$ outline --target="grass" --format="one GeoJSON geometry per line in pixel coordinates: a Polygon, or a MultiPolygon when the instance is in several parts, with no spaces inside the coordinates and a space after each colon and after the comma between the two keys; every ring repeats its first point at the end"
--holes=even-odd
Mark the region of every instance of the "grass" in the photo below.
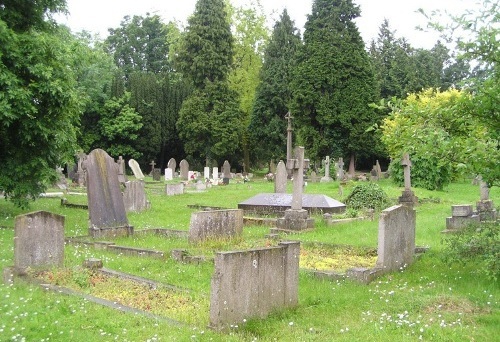
{"type": "MultiPolygon", "coordinates": [[[[50,292],[20,280],[11,285],[0,285],[0,341],[83,341],[88,340],[111,341],[355,341],[498,341],[500,321],[499,301],[500,289],[498,281],[490,280],[481,272],[479,264],[447,264],[442,261],[442,231],[453,204],[475,204],[479,196],[479,188],[466,181],[452,184],[442,192],[413,189],[422,202],[417,208],[416,245],[429,246],[430,250],[404,271],[386,275],[366,286],[346,280],[327,281],[316,278],[306,272],[300,272],[299,287],[299,305],[294,309],[274,313],[264,320],[248,320],[240,323],[227,333],[217,333],[207,329],[210,282],[214,264],[208,260],[197,265],[178,263],[170,258],[158,259],[122,255],[84,245],[67,245],[65,249],[65,269],[51,270],[61,283],[116,301],[121,301],[150,311],[184,322],[185,326],[175,326],[164,321],[112,310],[81,298],[50,292]],[[92,278],[78,267],[88,258],[101,258],[106,267],[190,290],[181,294],[166,291],[154,293],[130,283],[109,279],[92,278]]],[[[212,188],[205,192],[169,197],[162,195],[164,185],[147,184],[147,192],[152,208],[146,212],[128,214],[129,221],[136,230],[161,227],[188,231],[191,214],[197,209],[189,209],[188,205],[236,208],[238,203],[260,192],[273,192],[273,183],[256,181],[212,188]]],[[[357,221],[331,226],[324,224],[320,215],[315,215],[316,227],[313,231],[290,235],[285,238],[302,241],[301,266],[344,268],[361,260],[349,261],[348,257],[371,256],[365,252],[377,248],[378,213],[373,221],[357,221]],[[332,245],[350,245],[348,249],[327,247],[332,245]]],[[[169,256],[172,249],[185,248],[189,254],[211,256],[218,250],[242,249],[277,244],[275,240],[265,238],[269,228],[254,226],[245,228],[241,239],[215,241],[191,246],[185,239],[140,235],[114,240],[116,244],[159,250],[169,256]]],[[[33,203],[29,211],[44,210],[65,215],[65,236],[87,235],[88,214],[86,210],[62,207],[59,199],[42,198],[33,203]]],[[[1,202],[0,210],[0,269],[13,264],[14,216],[27,212],[14,207],[8,202],[1,202]]],[[[339,183],[308,183],[305,193],[321,193],[342,201],[352,189],[354,183],[345,184],[339,196],[339,183]]],[[[386,179],[379,182],[391,199],[397,199],[402,189],[394,186],[386,179]]],[[[81,195],[67,195],[69,203],[86,203],[81,195]]],[[[500,190],[494,187],[489,194],[496,204],[500,203],[500,190]]]]}

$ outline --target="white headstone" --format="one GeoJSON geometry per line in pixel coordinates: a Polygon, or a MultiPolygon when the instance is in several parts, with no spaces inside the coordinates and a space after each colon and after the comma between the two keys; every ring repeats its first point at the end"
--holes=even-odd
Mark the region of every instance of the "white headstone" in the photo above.
{"type": "Polygon", "coordinates": [[[145,179],[144,178],[144,176],[140,167],[137,161],[133,159],[130,159],[128,163],[130,168],[131,168],[134,175],[136,179],[141,180],[145,179]]]}
{"type": "Polygon", "coordinates": [[[168,181],[173,179],[173,172],[171,168],[166,168],[165,171],[165,181],[168,181]]]}
{"type": "Polygon", "coordinates": [[[214,180],[218,180],[219,176],[219,174],[218,167],[213,167],[213,171],[212,175],[214,176],[212,176],[214,180]]]}
{"type": "Polygon", "coordinates": [[[210,177],[210,168],[208,167],[204,167],[204,179],[209,179],[210,177]]]}

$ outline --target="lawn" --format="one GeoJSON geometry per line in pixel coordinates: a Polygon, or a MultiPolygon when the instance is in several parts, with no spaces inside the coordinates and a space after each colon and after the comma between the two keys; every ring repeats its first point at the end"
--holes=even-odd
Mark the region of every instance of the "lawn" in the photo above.
{"type": "MultiPolygon", "coordinates": [[[[68,244],[65,249],[65,269],[51,270],[43,276],[86,293],[130,305],[157,315],[153,317],[119,311],[91,302],[84,298],[45,290],[38,286],[18,280],[12,285],[0,284],[0,341],[285,341],[496,341],[500,332],[499,282],[488,278],[479,263],[447,264],[442,260],[445,218],[451,215],[451,204],[474,204],[479,198],[479,188],[467,180],[452,184],[441,191],[414,190],[421,202],[417,207],[416,245],[429,247],[428,251],[404,271],[386,275],[367,285],[363,285],[347,280],[321,280],[302,270],[299,277],[299,304],[295,309],[276,312],[262,320],[248,319],[234,326],[230,332],[218,333],[207,329],[211,278],[213,267],[210,257],[218,250],[244,249],[276,244],[275,240],[266,238],[269,228],[258,226],[244,227],[243,238],[191,246],[184,238],[140,235],[113,240],[116,244],[164,251],[167,257],[163,259],[121,255],[87,245],[68,244]],[[136,285],[98,277],[81,269],[80,265],[87,258],[100,258],[106,267],[177,287],[179,291],[161,289],[154,293],[136,285]],[[171,249],[184,248],[190,255],[204,255],[208,260],[199,264],[179,263],[169,257],[171,249]]],[[[151,228],[166,228],[188,231],[193,205],[233,208],[241,201],[261,192],[273,192],[273,183],[255,180],[249,183],[232,183],[227,186],[213,187],[204,192],[168,197],[163,194],[164,183],[146,183],[151,209],[141,213],[130,213],[127,218],[136,231],[151,228]]],[[[366,262],[377,245],[378,213],[373,220],[365,220],[331,226],[324,224],[321,215],[314,215],[316,226],[313,231],[280,237],[303,242],[301,255],[307,268],[319,265],[342,270],[348,262],[366,262]],[[367,256],[362,260],[356,259],[362,250],[367,256]],[[342,249],[325,248],[330,245],[349,247],[342,249]],[[336,263],[338,253],[344,264],[336,263]]],[[[87,235],[87,210],[63,207],[59,198],[42,198],[33,202],[29,210],[21,210],[6,201],[0,202],[0,269],[13,264],[14,216],[30,211],[45,210],[66,216],[65,235],[69,237],[87,235]]],[[[326,183],[308,183],[304,193],[321,193],[341,201],[350,193],[355,183],[347,183],[340,191],[338,182],[326,183]]],[[[388,179],[378,182],[394,202],[403,190],[391,184],[388,179]]],[[[495,186],[489,194],[496,205],[500,204],[500,190],[495,186]]],[[[68,202],[83,204],[86,198],[80,195],[67,195],[68,202]]]]}

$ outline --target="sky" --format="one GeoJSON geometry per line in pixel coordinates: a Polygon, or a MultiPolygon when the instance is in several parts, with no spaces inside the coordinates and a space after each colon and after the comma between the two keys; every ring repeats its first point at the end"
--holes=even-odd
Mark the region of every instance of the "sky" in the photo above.
{"type": "MultiPolygon", "coordinates": [[[[425,26],[426,20],[424,16],[416,12],[420,7],[429,13],[434,10],[446,11],[455,14],[464,13],[466,9],[477,6],[477,0],[353,0],[361,9],[361,17],[355,20],[366,45],[377,36],[381,24],[384,18],[388,18],[391,29],[396,31],[396,37],[406,37],[413,47],[430,49],[436,42],[439,36],[432,32],[420,32],[414,29],[418,26],[425,26]]],[[[160,15],[165,22],[176,20],[185,25],[189,16],[194,12],[196,0],[67,0],[68,9],[70,13],[68,16],[57,16],[58,22],[69,26],[73,32],[85,30],[98,34],[103,39],[108,35],[108,28],[118,28],[125,15],[144,15],[148,13],[160,15]]],[[[303,27],[311,10],[313,0],[261,0],[264,10],[270,21],[270,28],[279,17],[285,7],[299,30],[303,33],[303,27]]],[[[240,6],[248,4],[251,0],[231,0],[233,5],[240,6]]]]}

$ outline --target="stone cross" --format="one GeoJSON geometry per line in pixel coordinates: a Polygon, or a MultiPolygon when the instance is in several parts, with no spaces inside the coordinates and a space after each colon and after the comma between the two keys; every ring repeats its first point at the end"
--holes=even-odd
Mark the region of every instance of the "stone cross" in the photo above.
{"type": "Polygon", "coordinates": [[[156,164],[153,159],[150,164],[152,166],[151,173],[152,174],[154,170],[154,167],[156,164]]]}
{"type": "Polygon", "coordinates": [[[285,115],[285,119],[288,121],[287,130],[287,160],[292,159],[292,130],[293,132],[291,120],[293,119],[290,112],[289,112],[285,115]]]}
{"type": "Polygon", "coordinates": [[[404,182],[405,190],[410,190],[411,188],[411,184],[410,169],[412,165],[410,158],[408,153],[405,153],[401,162],[402,167],[403,165],[404,177],[404,182]]]}
{"type": "Polygon", "coordinates": [[[293,171],[293,190],[291,208],[293,210],[298,210],[302,209],[303,178],[304,170],[308,168],[309,160],[304,160],[304,147],[298,146],[295,150],[295,159],[291,159],[287,160],[287,169],[293,171]]]}
{"type": "Polygon", "coordinates": [[[338,165],[338,177],[341,182],[344,178],[344,168],[343,170],[344,165],[343,158],[339,158],[337,165],[338,165]]]}
{"type": "Polygon", "coordinates": [[[329,177],[330,175],[330,160],[329,156],[326,156],[325,161],[325,177],[329,177]]]}
{"type": "Polygon", "coordinates": [[[125,183],[127,180],[125,172],[125,161],[122,156],[119,156],[117,163],[118,165],[118,179],[120,183],[125,183]]]}

